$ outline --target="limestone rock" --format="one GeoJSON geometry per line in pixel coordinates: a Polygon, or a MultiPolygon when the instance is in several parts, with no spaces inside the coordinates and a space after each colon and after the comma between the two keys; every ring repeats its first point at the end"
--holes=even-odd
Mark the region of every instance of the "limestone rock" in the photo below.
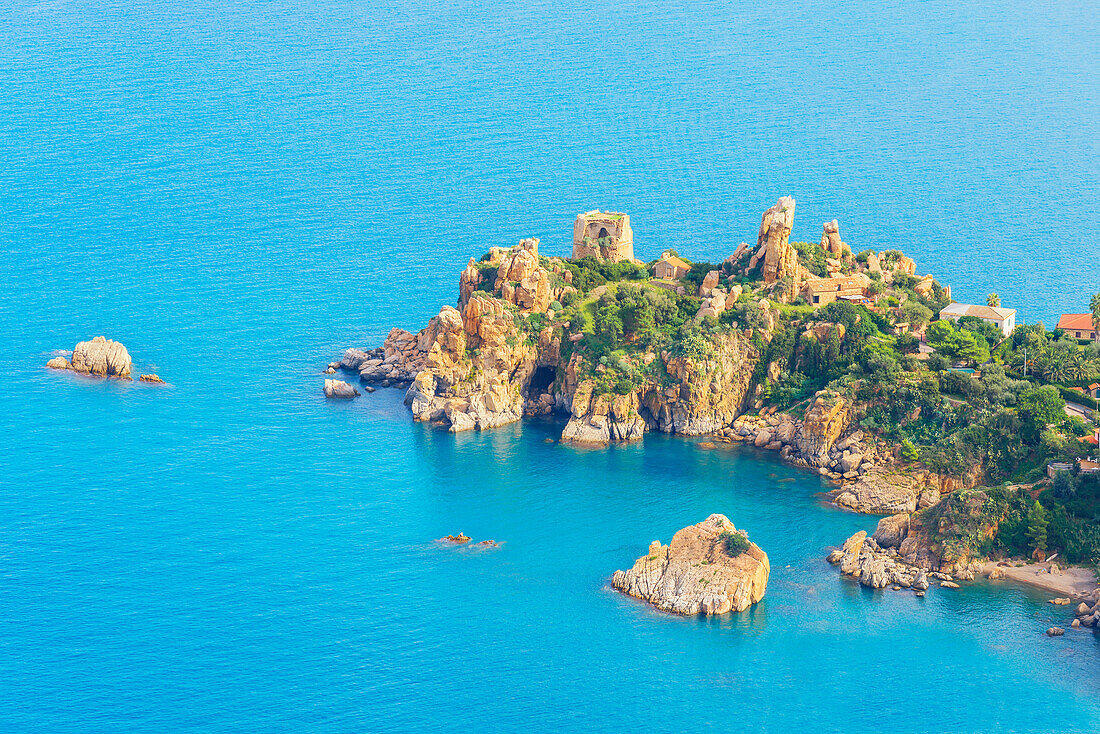
{"type": "Polygon", "coordinates": [[[765,283],[770,284],[788,275],[796,276],[797,253],[789,244],[789,238],[793,223],[796,202],[792,197],[784,196],[763,214],[757,242],[758,249],[750,266],[754,268],[758,258],[763,257],[762,277],[765,283]]]}
{"type": "Polygon", "coordinates": [[[1005,579],[1006,575],[1003,569],[999,567],[994,567],[987,573],[987,578],[990,580],[1001,580],[1005,579]]]}
{"type": "Polygon", "coordinates": [[[912,477],[894,473],[883,467],[876,467],[849,485],[833,492],[834,501],[839,505],[859,512],[871,514],[884,514],[913,513],[917,508],[917,500],[921,487],[912,477]]]}
{"type": "Polygon", "coordinates": [[[811,408],[807,413],[803,422],[802,437],[799,442],[799,450],[806,459],[818,461],[817,466],[823,466],[822,460],[827,457],[830,448],[843,431],[849,419],[848,403],[843,397],[823,391],[818,393],[811,408]]]}
{"type": "Polygon", "coordinates": [[[344,399],[350,399],[360,395],[359,391],[346,382],[340,380],[326,379],[324,382],[324,393],[327,398],[344,399]]]}
{"type": "Polygon", "coordinates": [[[678,383],[666,389],[646,388],[640,399],[661,432],[692,436],[710,434],[728,427],[742,412],[747,399],[753,371],[760,356],[749,338],[738,332],[715,334],[710,341],[713,351],[709,356],[699,359],[683,356],[662,355],[667,374],[678,383]]]}
{"type": "Polygon", "coordinates": [[[873,537],[880,547],[887,548],[898,547],[906,537],[909,527],[909,516],[906,512],[882,518],[879,522],[873,537]]]}
{"type": "Polygon", "coordinates": [[[638,559],[630,570],[616,571],[612,578],[612,588],[650,603],[662,610],[687,615],[701,614],[710,615],[743,611],[763,598],[767,585],[770,568],[767,555],[757,546],[750,542],[747,550],[732,558],[726,550],[725,534],[738,532],[731,521],[723,515],[713,514],[702,522],[682,529],[676,533],[668,547],[655,540],[650,546],[648,554],[638,559]]]}
{"type": "Polygon", "coordinates": [[[148,374],[141,374],[139,378],[139,382],[161,384],[166,384],[164,380],[154,373],[148,374]]]}
{"type": "Polygon", "coordinates": [[[459,289],[459,308],[463,307],[480,284],[481,280],[481,275],[477,268],[475,259],[471,257],[466,267],[462,272],[460,276],[459,289]]]}
{"type": "Polygon", "coordinates": [[[1065,631],[1063,628],[1052,626],[1046,632],[1047,635],[1051,637],[1060,636],[1064,635],[1065,631]]]}
{"type": "Polygon", "coordinates": [[[71,361],[71,369],[79,373],[107,377],[131,378],[132,363],[129,353],[121,343],[109,340],[102,336],[97,336],[91,340],[80,342],[75,346],[71,361]]]}
{"type": "Polygon", "coordinates": [[[629,441],[642,438],[645,430],[645,422],[638,412],[639,404],[637,394],[619,395],[606,394],[593,396],[594,383],[586,381],[579,385],[574,394],[571,409],[571,417],[562,434],[562,440],[580,443],[593,443],[604,444],[614,441],[629,441]]]}
{"type": "MultiPolygon", "coordinates": [[[[698,295],[705,297],[711,296],[719,281],[720,271],[716,270],[710,270],[705,276],[700,286],[698,295]]],[[[724,306],[724,297],[723,304],[724,306]]]]}
{"type": "Polygon", "coordinates": [[[823,233],[821,241],[821,247],[833,255],[839,257],[841,257],[851,252],[846,243],[842,242],[839,233],[839,221],[835,219],[823,225],[823,233]]]}
{"type": "Polygon", "coordinates": [[[71,365],[68,359],[62,356],[51,358],[46,364],[47,368],[59,370],[67,370],[71,369],[71,365]]]}

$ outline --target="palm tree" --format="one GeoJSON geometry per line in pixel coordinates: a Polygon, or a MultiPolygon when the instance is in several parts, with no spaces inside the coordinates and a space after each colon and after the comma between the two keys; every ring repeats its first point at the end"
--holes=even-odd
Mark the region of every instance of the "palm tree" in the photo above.
{"type": "Polygon", "coordinates": [[[1083,351],[1079,348],[1075,348],[1068,356],[1066,368],[1067,375],[1071,381],[1083,380],[1090,377],[1093,373],[1095,366],[1085,355],[1083,351]]]}
{"type": "Polygon", "coordinates": [[[1096,293],[1091,297],[1090,304],[1090,308],[1092,316],[1092,323],[1095,337],[1098,342],[1100,342],[1100,293],[1096,293]]]}
{"type": "Polygon", "coordinates": [[[996,308],[1000,306],[1001,302],[999,295],[996,293],[990,293],[987,297],[987,305],[990,307],[996,308]]]}
{"type": "Polygon", "coordinates": [[[1070,368],[1068,354],[1065,350],[1057,349],[1048,350],[1043,356],[1045,363],[1042,368],[1041,373],[1044,379],[1050,382],[1057,383],[1063,383],[1069,378],[1070,368]]]}

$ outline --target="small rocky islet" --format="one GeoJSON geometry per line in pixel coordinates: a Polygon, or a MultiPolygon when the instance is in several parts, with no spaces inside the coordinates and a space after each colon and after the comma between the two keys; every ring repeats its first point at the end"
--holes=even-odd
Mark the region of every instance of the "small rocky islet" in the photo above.
{"type": "Polygon", "coordinates": [[[661,610],[683,615],[715,615],[744,611],[761,600],[766,591],[770,569],[768,556],[724,515],[712,514],[703,521],[677,531],[667,547],[656,540],[651,543],[647,554],[637,559],[631,569],[614,571],[611,581],[612,588],[630,596],[646,601],[661,610]]]}
{"type": "MultiPolygon", "coordinates": [[[[69,356],[55,356],[46,363],[47,368],[62,371],[68,371],[87,376],[131,380],[133,368],[131,356],[124,345],[103,336],[97,336],[90,340],[78,342],[69,356]]],[[[138,382],[167,385],[156,373],[139,374],[138,382]]]]}

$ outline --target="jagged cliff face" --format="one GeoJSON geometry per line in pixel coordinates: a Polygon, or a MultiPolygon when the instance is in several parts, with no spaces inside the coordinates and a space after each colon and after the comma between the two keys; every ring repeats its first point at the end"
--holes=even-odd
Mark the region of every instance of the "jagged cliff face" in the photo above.
{"type": "Polygon", "coordinates": [[[750,269],[755,267],[759,261],[763,259],[762,276],[765,284],[771,284],[788,275],[795,277],[797,273],[798,260],[797,253],[789,244],[789,237],[793,226],[795,201],[791,196],[780,197],[778,203],[764,212],[758,236],[757,249],[750,264],[750,269]]]}
{"type": "Polygon", "coordinates": [[[502,300],[476,291],[469,297],[462,312],[446,305],[417,337],[418,348],[425,354],[424,367],[416,376],[406,395],[406,401],[417,420],[437,421],[453,431],[491,428],[519,420],[524,414],[532,376],[540,364],[556,364],[556,355],[560,345],[551,333],[543,333],[534,344],[519,325],[518,318],[502,300]]]}
{"type": "Polygon", "coordinates": [[[715,336],[711,342],[713,353],[703,360],[663,353],[660,357],[673,384],[650,382],[625,395],[611,394],[594,395],[595,382],[578,377],[584,359],[575,353],[567,369],[562,385],[563,403],[571,414],[562,439],[588,443],[602,443],[640,439],[648,429],[684,435],[704,435],[720,430],[730,425],[742,412],[759,355],[750,342],[737,332],[715,336]]]}
{"type": "Polygon", "coordinates": [[[689,435],[703,435],[729,426],[743,411],[755,366],[759,359],[759,353],[748,340],[738,332],[715,335],[710,341],[714,352],[703,360],[682,356],[670,358],[662,354],[667,373],[678,383],[663,389],[655,387],[646,391],[643,400],[657,427],[662,432],[689,435]]]}
{"type": "Polygon", "coordinates": [[[818,466],[824,466],[830,449],[843,432],[849,422],[849,405],[845,399],[837,395],[822,394],[817,396],[813,404],[806,414],[802,429],[802,436],[799,442],[799,449],[805,459],[818,466]]]}

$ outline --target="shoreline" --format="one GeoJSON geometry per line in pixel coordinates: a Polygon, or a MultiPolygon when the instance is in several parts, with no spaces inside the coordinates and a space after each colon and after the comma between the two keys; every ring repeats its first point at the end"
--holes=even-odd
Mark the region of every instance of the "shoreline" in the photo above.
{"type": "Polygon", "coordinates": [[[1074,599],[1081,599],[1095,596],[1099,580],[1093,570],[1080,566],[1061,567],[1054,573],[1050,573],[1049,569],[1052,564],[1048,562],[1028,564],[1021,566],[1001,565],[994,561],[989,561],[983,566],[982,573],[987,576],[992,569],[999,568],[1004,574],[1004,579],[1042,590],[1052,592],[1074,599]]]}

